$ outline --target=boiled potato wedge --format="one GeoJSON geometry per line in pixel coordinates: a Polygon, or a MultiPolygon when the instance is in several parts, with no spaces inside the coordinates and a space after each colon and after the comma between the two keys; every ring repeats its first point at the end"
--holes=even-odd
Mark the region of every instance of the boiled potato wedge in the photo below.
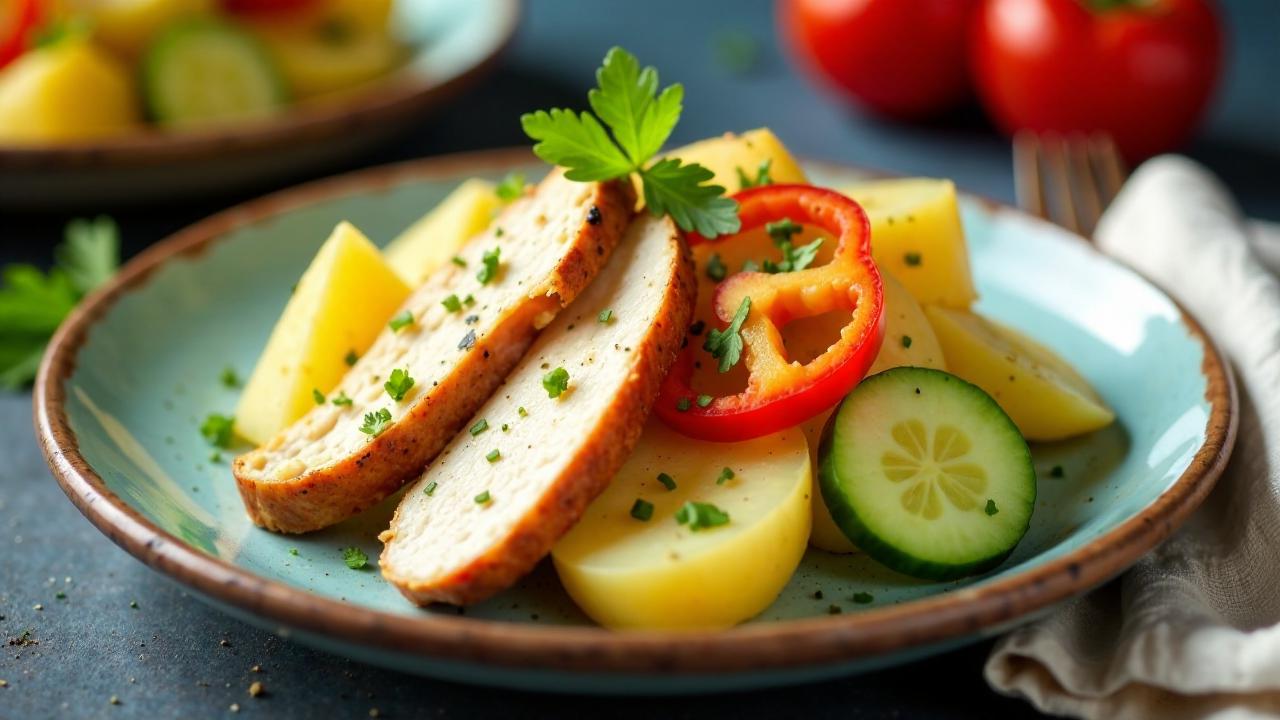
{"type": "Polygon", "coordinates": [[[807,183],[807,178],[791,154],[771,130],[767,128],[761,128],[739,134],[731,133],[693,143],[664,153],[664,157],[678,158],[687,164],[698,163],[715,173],[712,183],[723,186],[729,195],[743,189],[742,174],[754,181],[763,164],[768,163],[768,174],[773,183],[807,183]]]}
{"type": "Polygon", "coordinates": [[[750,618],[767,608],[790,579],[804,552],[809,532],[811,477],[809,454],[803,434],[795,429],[741,443],[710,443],[688,439],[650,418],[638,446],[606,491],[589,506],[581,521],[556,546],[551,554],[563,585],[584,612],[606,627],[642,629],[724,629],[750,618]],[[710,503],[730,516],[726,524],[694,531],[676,521],[676,513],[689,501],[710,503]],[[653,506],[648,520],[638,519],[632,512],[639,498],[653,506]],[[671,476],[675,487],[669,490],[657,479],[660,472],[671,476]],[[732,479],[717,483],[726,466],[734,473],[732,479]]]}
{"type": "Polygon", "coordinates": [[[430,274],[453,258],[464,243],[487,228],[501,203],[495,192],[494,184],[478,179],[470,179],[461,184],[434,208],[395,238],[383,251],[388,263],[410,287],[416,287],[430,274]]]}
{"type": "Polygon", "coordinates": [[[36,144],[86,140],[129,132],[137,126],[141,116],[133,74],[118,59],[82,38],[70,38],[55,44],[29,51],[0,72],[0,143],[36,144]]]}
{"type": "MultiPolygon", "coordinates": [[[[880,351],[868,374],[875,374],[894,367],[911,366],[946,370],[942,348],[921,306],[892,274],[882,269],[886,324],[885,338],[880,351]]],[[[820,549],[837,553],[850,553],[855,551],[855,547],[835,524],[816,485],[817,477],[812,495],[812,527],[810,543],[820,549]]],[[[819,440],[830,412],[827,412],[806,422],[801,426],[808,440],[813,461],[816,467],[819,440]]],[[[825,336],[820,331],[802,333],[810,342],[825,336]]],[[[833,338],[838,327],[825,330],[833,338]]]]}
{"type": "Polygon", "coordinates": [[[925,310],[943,349],[949,371],[977,385],[990,394],[1009,415],[1027,439],[1045,441],[1062,439],[1106,427],[1115,419],[1114,414],[1087,381],[1068,363],[1050,349],[1018,332],[976,314],[934,306],[925,310]]]}
{"type": "Polygon", "coordinates": [[[936,304],[968,310],[976,296],[954,185],[951,181],[925,178],[911,178],[880,181],[846,186],[840,190],[863,206],[871,223],[873,254],[879,266],[893,273],[922,305],[936,304]]]}
{"type": "Polygon", "coordinates": [[[349,369],[348,356],[362,354],[386,325],[388,319],[409,295],[410,289],[388,266],[375,246],[350,223],[339,223],[306,270],[278,322],[244,390],[236,412],[236,432],[257,445],[265,442],[316,404],[315,393],[327,394],[349,369]]]}

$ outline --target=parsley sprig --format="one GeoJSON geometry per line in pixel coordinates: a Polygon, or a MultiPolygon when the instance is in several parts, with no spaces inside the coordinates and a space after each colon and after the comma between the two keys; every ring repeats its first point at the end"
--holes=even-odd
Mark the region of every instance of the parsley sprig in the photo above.
{"type": "Polygon", "coordinates": [[[31,265],[19,264],[9,265],[0,270],[0,389],[15,390],[33,380],[49,337],[82,297],[107,281],[115,272],[119,263],[119,242],[117,226],[109,217],[101,216],[93,220],[75,219],[65,227],[64,241],[54,252],[55,266],[46,273],[31,265]]]}
{"type": "Polygon", "coordinates": [[[750,311],[751,297],[744,297],[729,326],[723,330],[714,329],[710,330],[702,348],[719,360],[718,371],[724,373],[739,362],[743,348],[743,340],[741,336],[741,328],[750,311]]]}
{"type": "Polygon", "coordinates": [[[618,46],[609,50],[596,74],[598,87],[588,91],[588,101],[594,113],[560,109],[523,114],[520,121],[527,136],[536,141],[533,150],[544,161],[566,167],[569,180],[588,182],[610,180],[636,174],[640,177],[646,207],[657,217],[668,213],[682,229],[710,237],[737,232],[740,227],[736,202],[725,196],[725,188],[709,183],[715,174],[699,164],[684,164],[679,159],[667,158],[649,163],[670,136],[682,112],[683,87],[678,83],[659,90],[659,77],[655,67],[641,67],[636,57],[618,46]]]}
{"type": "Polygon", "coordinates": [[[783,259],[777,263],[766,259],[763,263],[763,269],[770,273],[791,272],[805,269],[814,261],[823,242],[821,238],[796,248],[793,243],[793,236],[803,232],[803,226],[793,222],[790,218],[785,218],[781,221],[766,223],[766,231],[781,252],[783,259]]]}

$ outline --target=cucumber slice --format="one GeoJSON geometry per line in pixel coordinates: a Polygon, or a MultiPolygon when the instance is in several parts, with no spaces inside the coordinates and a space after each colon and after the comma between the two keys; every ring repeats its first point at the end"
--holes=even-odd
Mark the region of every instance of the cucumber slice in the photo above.
{"type": "Polygon", "coordinates": [[[837,525],[861,549],[886,566],[910,576],[939,580],[951,579],[988,570],[1005,559],[1028,530],[1036,495],[1036,480],[1029,448],[1014,424],[994,400],[981,389],[944,371],[901,366],[867,378],[843,401],[827,423],[819,449],[821,493],[837,525]]]}
{"type": "Polygon", "coordinates": [[[273,114],[287,102],[286,93],[276,66],[256,38],[233,25],[209,19],[195,19],[180,22],[161,33],[149,48],[143,60],[143,90],[149,113],[158,123],[168,126],[186,126],[263,117],[273,114]]]}

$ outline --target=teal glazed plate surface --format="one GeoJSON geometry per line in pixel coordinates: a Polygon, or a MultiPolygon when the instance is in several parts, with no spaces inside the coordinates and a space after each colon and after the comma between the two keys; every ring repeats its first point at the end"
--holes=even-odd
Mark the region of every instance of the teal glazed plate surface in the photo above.
{"type": "MultiPolygon", "coordinates": [[[[1118,414],[1119,423],[1087,437],[1033,447],[1040,488],[1030,531],[1004,565],[985,575],[941,584],[897,575],[864,557],[809,552],[783,595],[758,618],[732,630],[713,632],[611,632],[591,625],[565,595],[547,562],[515,588],[468,610],[413,607],[372,568],[348,570],[339,549],[353,544],[375,559],[396,498],[341,525],[306,536],[280,536],[256,528],[247,520],[226,459],[214,461],[198,427],[209,412],[232,412],[238,393],[218,381],[225,366],[247,377],[295,281],[336,222],[348,219],[382,245],[470,176],[500,177],[513,167],[540,173],[527,150],[452,156],[381,168],[305,185],[234,208],[194,225],[134,258],[111,284],[88,299],[61,328],[47,353],[35,391],[35,423],[50,467],[69,497],[100,530],[139,559],[245,621],[343,655],[408,672],[480,684],[573,692],[700,692],[810,681],[900,663],[1006,630],[1114,577],[1169,535],[1207,495],[1229,456],[1235,429],[1235,392],[1229,370],[1197,323],[1153,285],[1068,232],[1003,206],[966,196],[962,211],[983,311],[1059,350],[1089,379],[1118,414]],[[854,593],[871,593],[870,604],[853,603],[854,593]]],[[[836,184],[863,176],[857,170],[810,163],[814,182],[836,184]]]]}

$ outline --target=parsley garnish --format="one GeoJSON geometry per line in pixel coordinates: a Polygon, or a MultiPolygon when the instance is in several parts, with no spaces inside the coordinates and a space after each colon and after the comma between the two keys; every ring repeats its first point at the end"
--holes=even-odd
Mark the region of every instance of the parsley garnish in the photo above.
{"type": "Polygon", "coordinates": [[[741,189],[745,189],[770,185],[774,182],[770,174],[772,158],[765,158],[758,166],[754,178],[748,176],[740,166],[735,167],[741,189]]]}
{"type": "Polygon", "coordinates": [[[724,467],[717,478],[716,483],[717,485],[721,485],[730,480],[735,478],[736,476],[733,470],[728,467],[724,467]]]}
{"type": "MultiPolygon", "coordinates": [[[[476,276],[477,280],[483,285],[488,283],[495,279],[499,271],[500,263],[500,248],[496,247],[494,249],[485,252],[482,257],[483,266],[476,276]]],[[[469,294],[468,299],[474,300],[469,294]]]]}
{"type": "Polygon", "coordinates": [[[559,397],[567,391],[569,380],[569,374],[564,367],[558,367],[553,370],[545,374],[542,380],[543,387],[548,392],[548,397],[554,399],[559,397]]]}
{"type": "Polygon", "coordinates": [[[705,270],[707,276],[712,280],[718,282],[723,280],[727,275],[727,269],[718,253],[714,253],[708,258],[705,270]]]}
{"type": "Polygon", "coordinates": [[[99,217],[94,220],[74,220],[65,227],[63,243],[54,250],[55,266],[47,274],[30,265],[18,264],[9,265],[0,270],[0,389],[16,389],[33,380],[48,340],[59,325],[81,298],[102,284],[113,275],[118,265],[119,243],[116,225],[109,217],[99,217]]]}
{"type": "Polygon", "coordinates": [[[397,332],[405,327],[414,323],[414,318],[411,312],[407,309],[395,315],[389,322],[388,325],[393,332],[397,332]]]}
{"type": "Polygon", "coordinates": [[[526,183],[525,174],[518,172],[512,172],[507,174],[499,184],[495,187],[495,193],[499,199],[505,202],[510,202],[518,198],[523,194],[526,183]]]}
{"type": "Polygon", "coordinates": [[[234,368],[228,366],[225,367],[220,375],[220,381],[222,385],[228,388],[236,388],[240,386],[240,379],[234,368]]]}
{"type": "Polygon", "coordinates": [[[430,481],[424,490],[424,494],[428,496],[432,496],[437,488],[439,484],[435,481],[430,481]]]}
{"type": "Polygon", "coordinates": [[[630,510],[630,516],[635,519],[646,522],[652,518],[654,511],[654,505],[651,503],[639,498],[637,498],[630,510]]]}
{"type": "Polygon", "coordinates": [[[865,592],[857,592],[852,597],[853,602],[859,604],[868,604],[874,601],[874,597],[872,594],[865,592]]]}
{"type": "Polygon", "coordinates": [[[342,548],[343,559],[346,565],[351,569],[356,570],[363,569],[368,564],[368,559],[366,555],[360,548],[353,547],[342,548]]]}
{"type": "Polygon", "coordinates": [[[912,345],[913,341],[910,335],[903,335],[901,339],[901,343],[903,348],[908,350],[912,345]]]}
{"type": "Polygon", "coordinates": [[[760,270],[760,265],[754,261],[749,259],[744,261],[742,267],[742,272],[756,272],[760,270]]]}
{"type": "Polygon", "coordinates": [[[469,294],[463,298],[463,304],[468,307],[473,306],[476,302],[473,295],[469,294]]]}
{"type": "Polygon", "coordinates": [[[402,370],[398,368],[392,371],[389,378],[384,384],[384,388],[390,397],[397,402],[402,401],[408,392],[414,386],[415,381],[408,373],[407,368],[402,370]]]}
{"type": "Polygon", "coordinates": [[[596,74],[598,87],[587,93],[592,112],[555,109],[525,114],[520,119],[525,133],[536,142],[533,152],[546,162],[567,168],[567,179],[585,182],[609,180],[639,174],[645,203],[654,216],[669,214],[684,231],[695,231],[708,238],[739,231],[737,203],[724,195],[724,187],[708,184],[715,175],[705,167],[670,158],[650,162],[671,134],[682,112],[683,88],[679,83],[658,91],[659,76],[653,67],[642,68],[635,56],[616,46],[608,52],[596,74]]]}
{"type": "Polygon", "coordinates": [[[528,416],[528,411],[522,406],[518,406],[517,411],[518,415],[523,418],[528,416]]]}
{"type": "Polygon", "coordinates": [[[1050,471],[1050,477],[1055,478],[1063,478],[1065,475],[1065,471],[1062,465],[1054,465],[1050,471]]]}
{"type": "Polygon", "coordinates": [[[353,404],[352,399],[347,396],[344,391],[340,391],[337,397],[332,399],[332,404],[336,406],[349,406],[353,404]]]}
{"type": "Polygon", "coordinates": [[[766,259],[763,264],[764,270],[771,273],[788,272],[803,270],[813,262],[823,242],[820,238],[798,248],[794,247],[792,240],[793,236],[803,232],[804,227],[786,218],[780,221],[766,223],[766,231],[782,254],[782,259],[778,264],[766,259]]]}
{"type": "Polygon", "coordinates": [[[767,233],[775,244],[783,242],[790,242],[793,236],[803,232],[803,226],[794,222],[789,218],[783,218],[782,220],[766,223],[765,228],[767,233]]]}
{"type": "Polygon", "coordinates": [[[299,550],[295,547],[296,548],[290,548],[289,550],[289,554],[296,557],[300,555],[300,554],[299,550]]]}
{"type": "Polygon", "coordinates": [[[696,400],[696,404],[701,408],[705,408],[709,406],[713,401],[712,396],[704,394],[700,394],[696,400]]]}
{"type": "Polygon", "coordinates": [[[689,398],[685,397],[680,397],[676,402],[676,408],[678,412],[686,412],[690,409],[691,405],[689,398]]]}
{"type": "Polygon", "coordinates": [[[474,437],[486,431],[489,427],[487,420],[482,418],[472,425],[469,430],[470,435],[474,437]]]}
{"type": "Polygon", "coordinates": [[[234,423],[234,418],[214,413],[207,416],[200,429],[202,436],[212,445],[216,447],[226,449],[230,447],[233,441],[234,423]]]}
{"type": "Polygon", "coordinates": [[[677,486],[673,477],[665,472],[657,474],[657,480],[669,491],[675,490],[677,486]]]}
{"type": "Polygon", "coordinates": [[[689,526],[690,530],[697,531],[727,524],[730,519],[728,514],[712,504],[692,501],[687,501],[676,513],[675,518],[678,524],[689,526]]]}
{"type": "Polygon", "coordinates": [[[359,355],[352,348],[344,357],[344,363],[348,366],[354,366],[359,359],[359,355]]]}
{"type": "Polygon", "coordinates": [[[708,333],[703,348],[719,360],[718,370],[723,374],[739,362],[743,348],[743,340],[740,333],[741,327],[750,312],[751,298],[744,297],[729,326],[724,330],[711,329],[708,333]]]}
{"type": "Polygon", "coordinates": [[[375,412],[365,413],[362,426],[358,429],[363,433],[376,437],[383,433],[391,423],[391,414],[389,410],[385,408],[381,408],[375,412]]]}
{"type": "Polygon", "coordinates": [[[920,253],[916,252],[908,252],[904,254],[904,261],[907,266],[919,266],[922,262],[922,257],[920,253]]]}
{"type": "Polygon", "coordinates": [[[467,263],[465,259],[459,256],[454,255],[451,259],[451,261],[453,264],[463,268],[467,267],[467,263]]]}
{"type": "Polygon", "coordinates": [[[322,405],[326,403],[326,399],[323,393],[317,388],[313,388],[313,393],[312,395],[314,400],[317,405],[322,405]]]}
{"type": "Polygon", "coordinates": [[[597,321],[602,324],[611,324],[613,317],[613,312],[611,309],[607,309],[600,312],[597,317],[597,321]]]}
{"type": "Polygon", "coordinates": [[[999,512],[996,504],[994,500],[988,498],[986,505],[984,509],[985,514],[989,516],[993,516],[999,512]]]}
{"type": "Polygon", "coordinates": [[[494,449],[485,455],[486,460],[490,463],[494,463],[501,459],[501,453],[499,449],[494,449]]]}
{"type": "Polygon", "coordinates": [[[455,293],[443,299],[441,304],[450,312],[456,313],[462,311],[462,302],[455,293]]]}
{"type": "Polygon", "coordinates": [[[474,502],[481,505],[489,503],[491,500],[491,496],[490,491],[486,490],[474,496],[474,502]]]}

